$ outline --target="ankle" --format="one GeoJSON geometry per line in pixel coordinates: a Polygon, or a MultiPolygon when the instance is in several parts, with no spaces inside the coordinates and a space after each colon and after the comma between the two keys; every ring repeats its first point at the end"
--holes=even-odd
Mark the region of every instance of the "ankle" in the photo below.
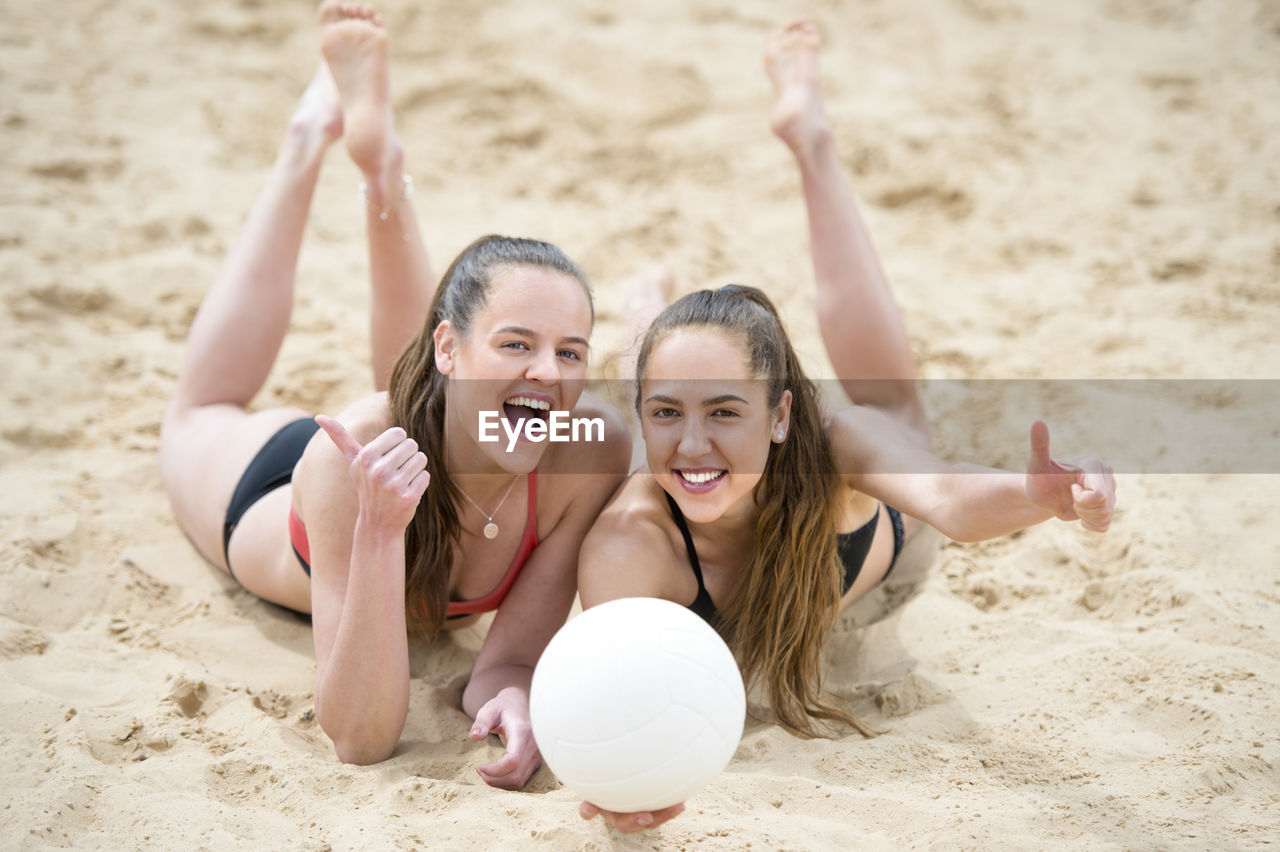
{"type": "MultiPolygon", "coordinates": [[[[367,199],[371,204],[379,206],[396,197],[400,192],[403,181],[404,149],[398,138],[391,136],[388,140],[382,141],[375,147],[367,146],[358,159],[353,155],[353,160],[361,172],[367,199]]],[[[351,148],[352,140],[348,137],[348,154],[352,153],[351,148]]]]}
{"type": "Polygon", "coordinates": [[[279,151],[279,159],[283,160],[295,165],[308,166],[322,159],[328,148],[337,138],[327,133],[322,125],[310,117],[294,116],[287,126],[285,136],[279,151]]]}
{"type": "Polygon", "coordinates": [[[366,181],[360,181],[357,192],[359,201],[367,210],[378,212],[378,218],[384,221],[388,219],[392,210],[399,201],[405,201],[411,198],[414,193],[414,184],[411,176],[406,173],[400,172],[401,184],[397,194],[384,188],[378,193],[376,201],[370,190],[370,184],[366,181]]]}
{"type": "Polygon", "coordinates": [[[835,139],[831,128],[824,118],[818,122],[812,122],[800,133],[783,136],[783,140],[792,153],[801,169],[807,171],[820,170],[823,166],[834,164],[838,166],[835,139]]]}

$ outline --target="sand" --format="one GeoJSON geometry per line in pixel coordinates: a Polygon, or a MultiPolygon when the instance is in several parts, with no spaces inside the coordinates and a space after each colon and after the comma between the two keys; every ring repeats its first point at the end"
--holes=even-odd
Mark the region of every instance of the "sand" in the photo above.
{"type": "MultiPolygon", "coordinates": [[[[521,794],[486,788],[472,769],[499,750],[470,743],[458,699],[479,639],[474,632],[415,649],[410,719],[395,757],[373,768],[342,766],[312,717],[314,657],[306,621],[255,599],[201,561],[172,519],[156,473],[157,429],[188,324],[247,208],[316,59],[310,3],[118,3],[1,4],[0,124],[5,142],[0,215],[0,765],[0,847],[128,849],[438,849],[1271,848],[1280,834],[1280,490],[1275,409],[1248,410],[1198,458],[1121,466],[1118,517],[1105,537],[1057,522],[977,546],[920,538],[888,587],[845,616],[832,637],[829,686],[884,735],[805,741],[753,721],[728,769],[665,828],[625,838],[577,816],[575,798],[543,768],[521,794]],[[1258,469],[1216,462],[1216,450],[1257,447],[1258,469]]],[[[1266,2],[870,0],[810,7],[827,36],[824,77],[837,134],[928,379],[1276,379],[1280,357],[1280,11],[1266,2]]],[[[549,238],[581,261],[598,286],[595,369],[603,377],[624,337],[622,279],[656,260],[671,266],[682,290],[744,280],[777,298],[815,374],[829,377],[813,315],[803,209],[789,156],[766,128],[771,94],[759,62],[764,33],[798,4],[703,2],[389,3],[396,109],[428,244],[439,267],[476,235],[496,231],[549,238]]],[[[324,171],[302,259],[293,331],[262,400],[331,412],[368,388],[364,248],[354,169],[335,148],[324,171]]],[[[1146,425],[1088,414],[1077,404],[1079,383],[1056,385],[1042,411],[1006,413],[997,403],[932,409],[944,451],[977,435],[1002,435],[985,462],[1021,466],[1030,416],[1047,416],[1062,453],[1173,440],[1185,419],[1230,409],[1230,392],[1193,393],[1146,425]]]]}

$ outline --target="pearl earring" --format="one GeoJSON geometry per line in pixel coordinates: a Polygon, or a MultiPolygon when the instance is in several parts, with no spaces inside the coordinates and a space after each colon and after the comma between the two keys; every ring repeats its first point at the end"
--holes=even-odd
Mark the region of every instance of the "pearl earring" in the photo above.
{"type": "Polygon", "coordinates": [[[775,433],[775,439],[778,441],[782,441],[785,437],[785,432],[781,430],[775,433]]]}

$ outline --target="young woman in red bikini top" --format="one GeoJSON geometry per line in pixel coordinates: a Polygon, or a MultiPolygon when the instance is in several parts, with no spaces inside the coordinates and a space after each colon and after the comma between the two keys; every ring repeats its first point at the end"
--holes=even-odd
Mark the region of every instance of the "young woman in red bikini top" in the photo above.
{"type": "Polygon", "coordinates": [[[496,611],[461,699],[476,741],[496,732],[507,745],[504,757],[476,768],[492,786],[520,789],[541,763],[528,723],[528,689],[535,662],[572,607],[580,542],[629,464],[631,443],[617,411],[583,393],[593,309],[583,272],[552,245],[532,240],[486,237],[466,248],[435,287],[410,198],[411,190],[391,117],[385,30],[376,12],[352,3],[327,3],[320,12],[324,61],[300,102],[262,193],[193,323],[180,376],[162,427],[160,458],[163,481],[180,524],[206,558],[263,599],[312,615],[316,657],[315,715],[343,761],[370,764],[393,754],[409,708],[409,638],[476,621],[476,612],[496,611]],[[289,324],[297,259],[309,206],[326,149],[344,133],[347,151],[364,175],[371,278],[371,339],[375,392],[330,418],[293,408],[247,409],[269,374],[289,324]],[[604,422],[600,441],[575,443],[480,441],[479,414],[494,410],[511,427],[560,412],[604,422]]]}

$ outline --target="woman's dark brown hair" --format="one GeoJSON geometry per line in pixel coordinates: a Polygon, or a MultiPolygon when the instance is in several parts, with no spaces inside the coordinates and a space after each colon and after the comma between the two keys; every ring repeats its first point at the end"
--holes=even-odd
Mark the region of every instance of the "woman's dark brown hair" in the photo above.
{"type": "Polygon", "coordinates": [[[554,270],[577,280],[592,303],[586,276],[557,246],[541,241],[492,235],[480,238],[463,250],[445,273],[436,290],[427,321],[397,360],[391,375],[389,393],[393,424],[404,428],[429,459],[430,484],[405,534],[406,572],[405,600],[408,632],[431,639],[436,636],[445,618],[453,553],[461,532],[457,509],[460,494],[445,465],[444,432],[447,378],[436,370],[433,334],[441,322],[448,320],[460,336],[466,337],[478,312],[485,306],[494,275],[511,267],[530,267],[554,270]]]}
{"type": "Polygon", "coordinates": [[[814,384],[805,375],[774,306],[764,293],[752,287],[733,285],[691,293],[672,304],[653,321],[640,346],[636,368],[637,382],[642,381],[653,347],[672,331],[689,326],[718,328],[740,339],[755,377],[764,381],[768,406],[778,406],[786,389],[792,392],[789,430],[785,442],[772,444],[766,466],[753,494],[759,512],[752,557],[730,601],[721,610],[717,625],[738,657],[747,686],[761,680],[777,723],[792,733],[809,737],[823,734],[816,721],[844,723],[869,737],[875,733],[850,713],[822,699],[823,649],[838,613],[842,578],[836,543],[836,499],[839,483],[814,384]]]}

